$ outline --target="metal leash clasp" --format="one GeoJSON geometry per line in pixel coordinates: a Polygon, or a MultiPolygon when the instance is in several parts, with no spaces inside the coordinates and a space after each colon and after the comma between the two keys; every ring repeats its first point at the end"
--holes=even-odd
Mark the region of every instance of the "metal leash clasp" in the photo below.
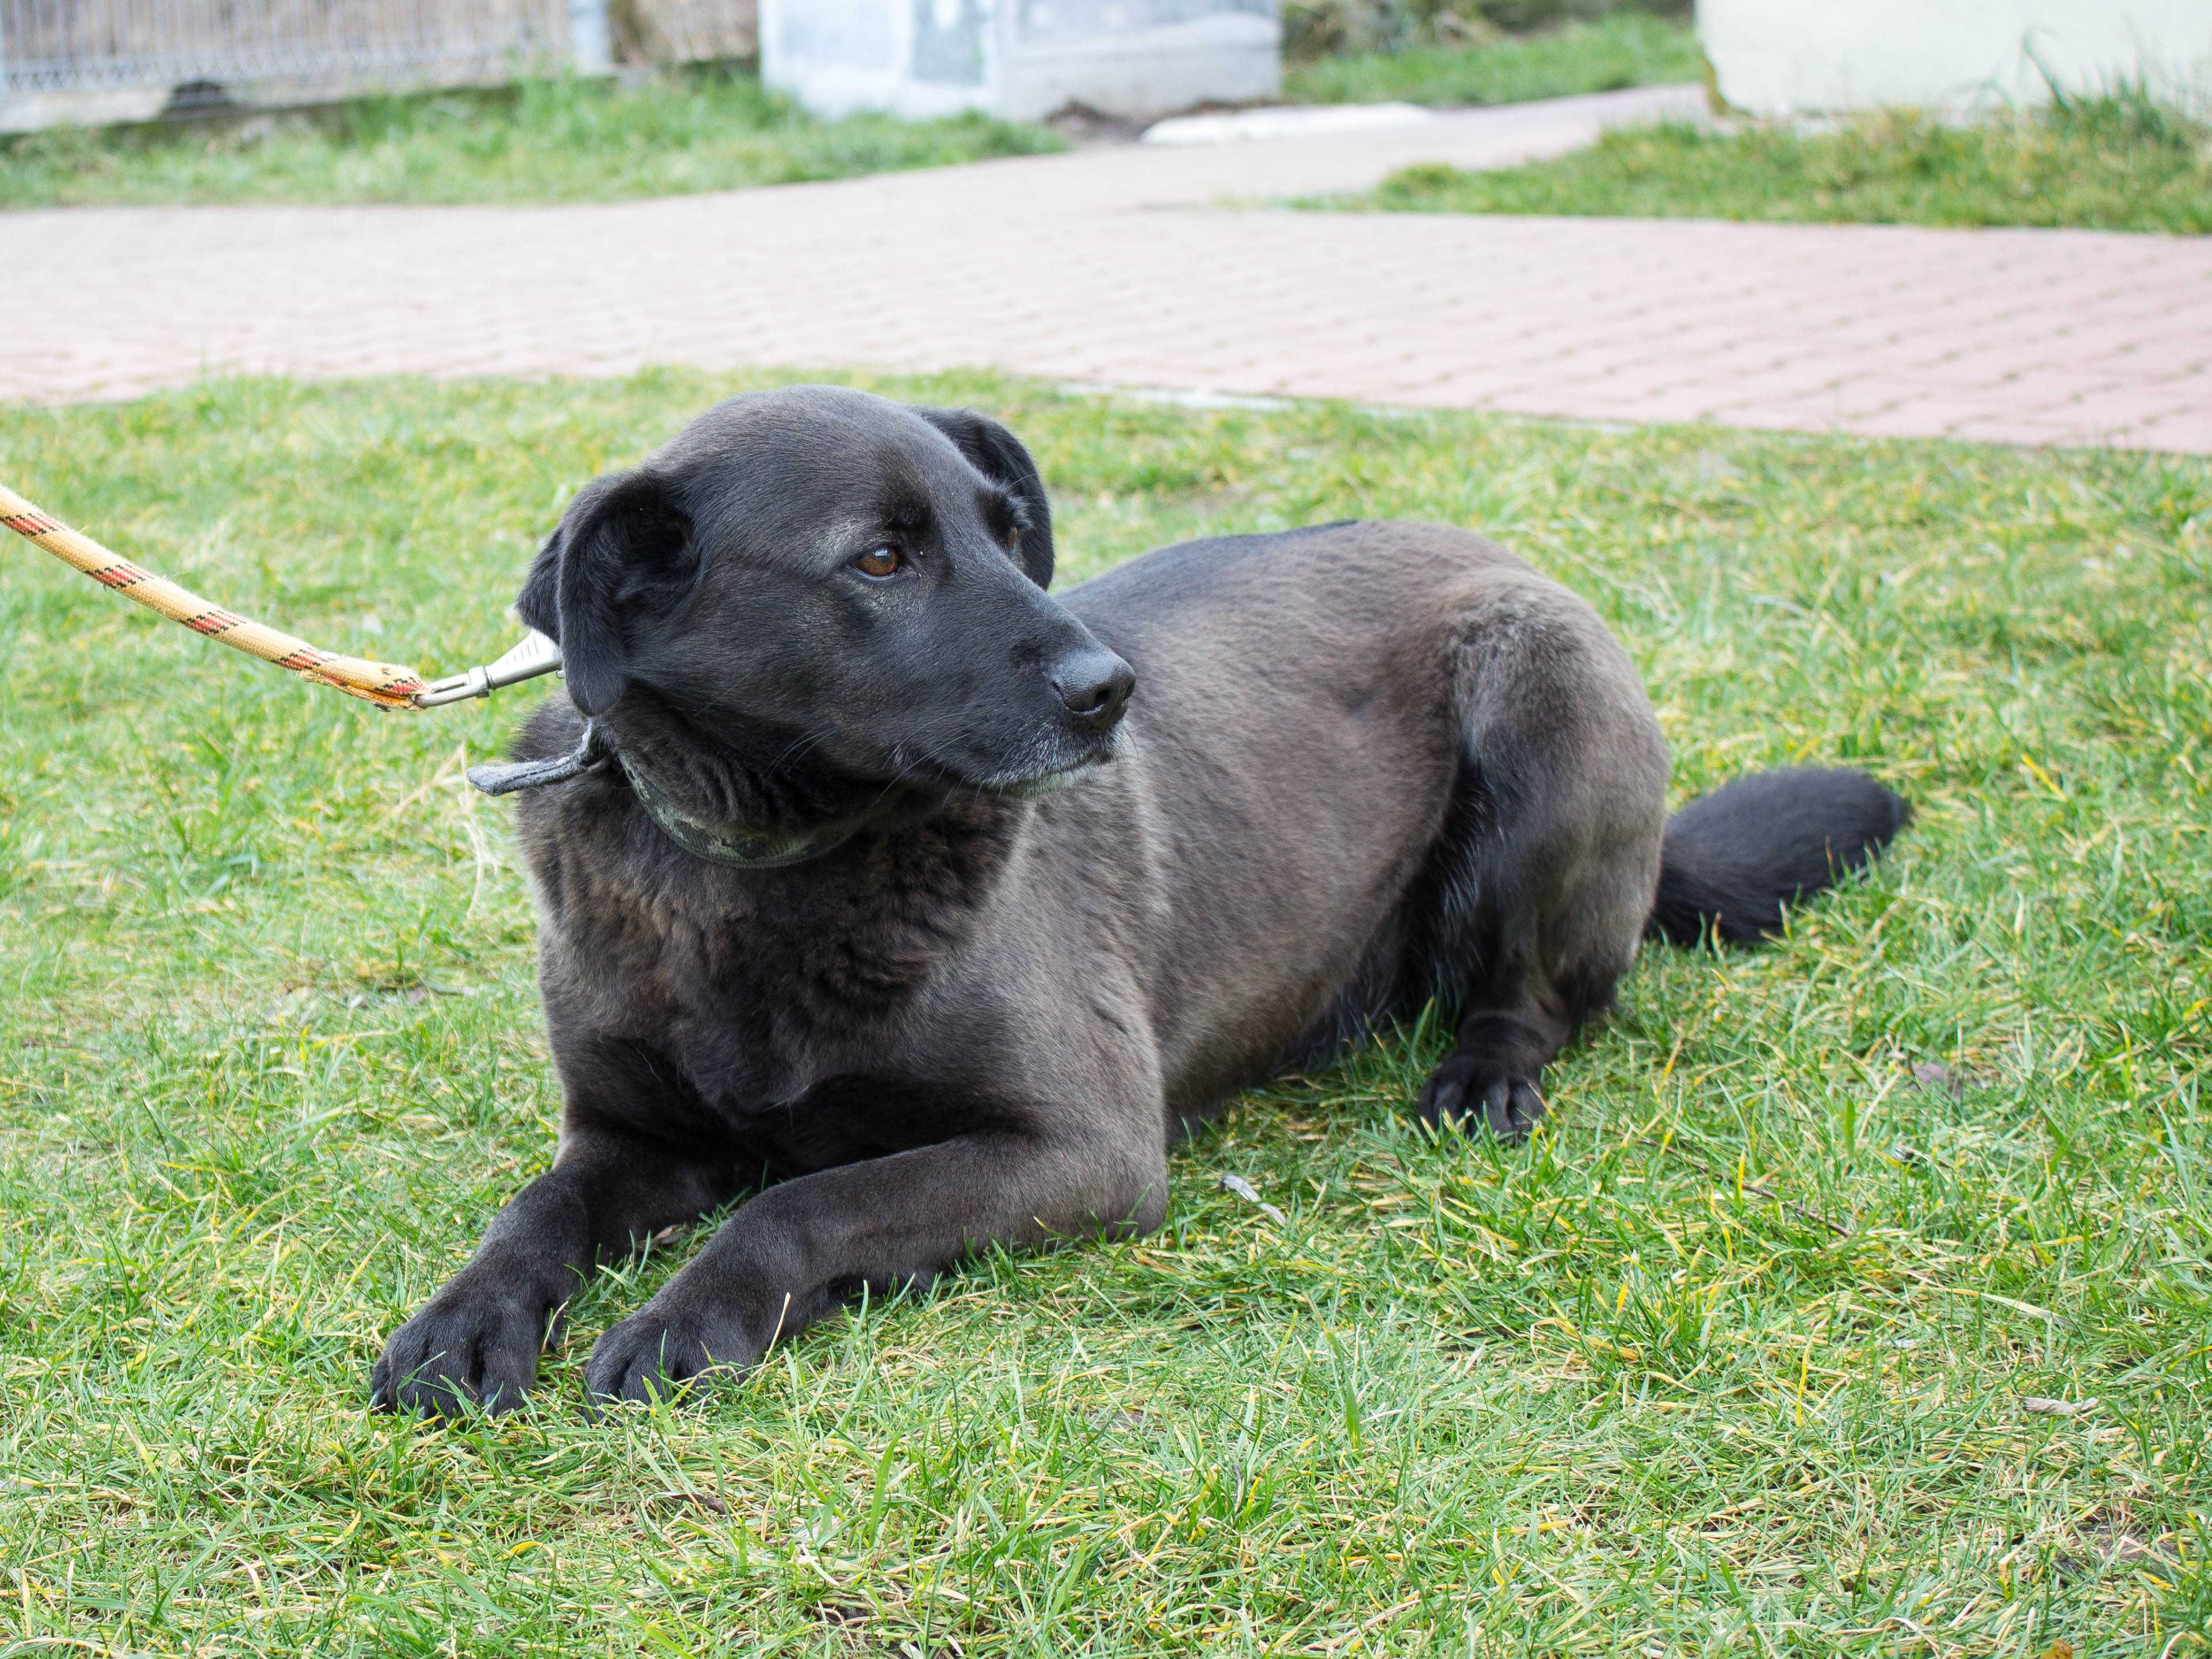
{"type": "Polygon", "coordinates": [[[470,668],[462,673],[434,681],[414,698],[416,707],[428,708],[488,696],[495,690],[560,669],[562,659],[557,641],[533,629],[527,632],[523,641],[489,664],[470,668]]]}

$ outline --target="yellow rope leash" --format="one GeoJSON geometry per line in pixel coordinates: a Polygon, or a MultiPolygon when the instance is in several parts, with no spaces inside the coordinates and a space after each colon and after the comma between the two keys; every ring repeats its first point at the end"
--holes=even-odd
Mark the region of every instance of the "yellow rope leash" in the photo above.
{"type": "Polygon", "coordinates": [[[307,679],[388,708],[418,708],[489,694],[489,690],[558,667],[558,647],[536,634],[494,664],[426,685],[414,669],[323,651],[295,636],[240,616],[128,561],[0,484],[0,523],[85,574],[163,616],[233,648],[274,664],[307,679]]]}

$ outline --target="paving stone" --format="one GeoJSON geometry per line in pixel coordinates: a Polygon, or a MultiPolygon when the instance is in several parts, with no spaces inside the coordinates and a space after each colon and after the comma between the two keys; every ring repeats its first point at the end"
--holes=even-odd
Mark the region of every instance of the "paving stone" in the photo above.
{"type": "Polygon", "coordinates": [[[1698,114],[1700,89],[1675,87],[1446,115],[1411,127],[1198,149],[1130,148],[659,201],[538,208],[94,209],[0,215],[9,246],[37,251],[0,267],[0,307],[13,336],[0,359],[0,398],[40,403],[131,395],[217,372],[611,376],[655,363],[909,370],[968,366],[1170,391],[1344,398],[1606,419],[1712,419],[1725,424],[2033,443],[2106,442],[2212,454],[2212,240],[2068,232],[1730,224],[1712,222],[1293,213],[1236,205],[1362,188],[1412,161],[1484,167],[1565,152],[1610,125],[1698,114]]]}

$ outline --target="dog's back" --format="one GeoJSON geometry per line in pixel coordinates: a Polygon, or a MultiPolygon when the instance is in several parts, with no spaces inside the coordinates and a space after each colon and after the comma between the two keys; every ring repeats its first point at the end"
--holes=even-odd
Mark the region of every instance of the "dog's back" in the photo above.
{"type": "MultiPolygon", "coordinates": [[[[1566,672],[1609,687],[1631,744],[1650,715],[1624,656],[1586,605],[1492,543],[1444,526],[1356,521],[1283,534],[1210,539],[1158,550],[1062,595],[1064,603],[1136,668],[1144,694],[1132,704],[1123,761],[1046,804],[1047,824],[1065,820],[1071,842],[1095,848],[1103,833],[1152,850],[1173,905],[1144,936],[1139,970],[1158,1034],[1173,1114],[1201,1111],[1237,1085],[1284,1063],[1309,1063],[1382,1018],[1411,1014],[1430,994],[1464,979],[1470,941],[1455,936],[1449,911],[1465,902],[1458,840],[1480,831],[1466,812],[1465,708],[1480,690],[1482,665],[1466,659],[1468,636],[1480,632],[1495,648],[1542,641],[1566,672]]],[[[1640,775],[1655,861],[1662,774],[1647,763],[1640,775]]],[[[1650,902],[1644,884],[1632,884],[1619,924],[1631,948],[1650,902]]],[[[1610,810],[1632,810],[1613,790],[1610,810]]],[[[1655,726],[1642,754],[1657,754],[1655,726]]]]}

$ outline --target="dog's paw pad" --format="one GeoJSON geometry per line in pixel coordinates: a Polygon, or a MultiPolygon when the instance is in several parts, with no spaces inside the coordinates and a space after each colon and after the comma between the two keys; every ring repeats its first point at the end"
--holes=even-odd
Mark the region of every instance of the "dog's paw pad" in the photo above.
{"type": "Polygon", "coordinates": [[[1535,1080],[1482,1056],[1460,1053],[1449,1057],[1430,1078],[1419,1097],[1419,1110],[1423,1121],[1436,1127],[1455,1128],[1468,1133],[1485,1127],[1501,1141],[1519,1141],[1546,1113],[1547,1104],[1535,1080]]]}

